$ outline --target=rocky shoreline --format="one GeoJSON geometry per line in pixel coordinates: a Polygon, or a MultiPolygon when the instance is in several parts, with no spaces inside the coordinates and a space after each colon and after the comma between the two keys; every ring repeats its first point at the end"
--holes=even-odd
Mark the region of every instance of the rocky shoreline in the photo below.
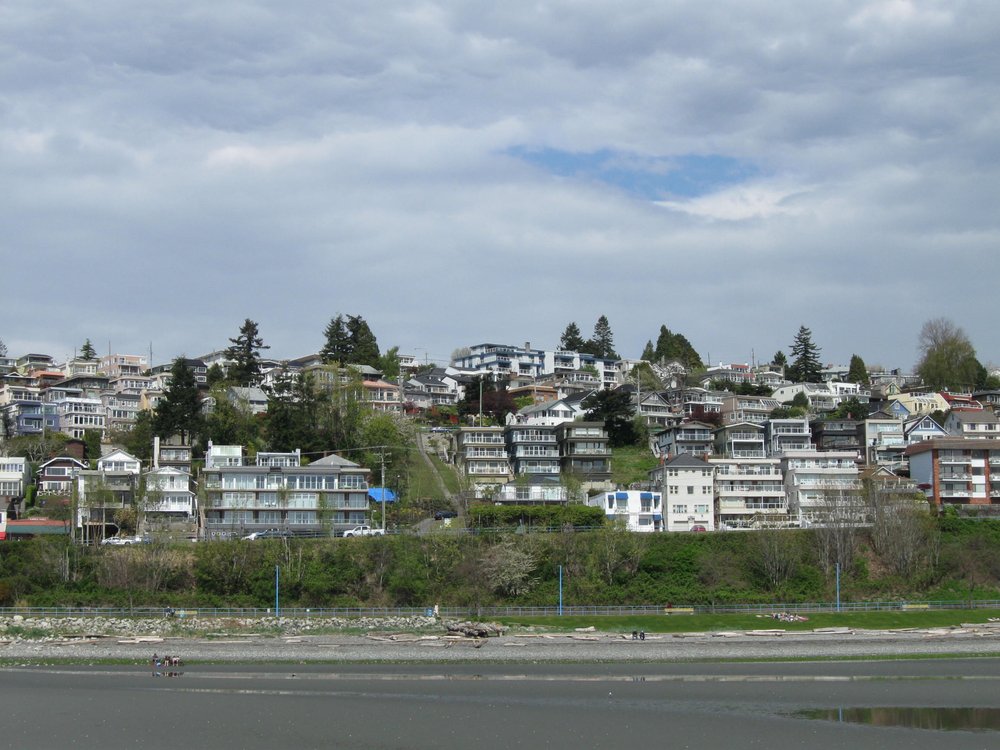
{"type": "Polygon", "coordinates": [[[882,631],[823,628],[810,631],[765,630],[695,633],[647,634],[641,640],[628,633],[603,632],[592,628],[570,633],[491,631],[491,637],[473,637],[459,632],[482,632],[476,627],[458,628],[430,617],[368,618],[256,618],[248,621],[237,618],[28,618],[16,616],[0,619],[0,660],[10,665],[59,661],[148,663],[152,653],[180,655],[187,665],[202,663],[275,663],[540,662],[672,662],[706,660],[829,659],[872,659],[917,656],[1000,656],[1000,623],[970,624],[952,628],[908,629],[882,631]]]}

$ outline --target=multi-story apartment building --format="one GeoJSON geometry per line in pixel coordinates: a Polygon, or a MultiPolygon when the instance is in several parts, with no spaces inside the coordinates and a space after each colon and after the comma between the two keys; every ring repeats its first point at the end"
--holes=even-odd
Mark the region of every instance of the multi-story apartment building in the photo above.
{"type": "Polygon", "coordinates": [[[112,432],[118,430],[128,430],[134,425],[137,415],[140,410],[140,395],[136,394],[108,392],[102,395],[100,399],[106,415],[106,429],[112,432]]]}
{"type": "Polygon", "coordinates": [[[853,451],[827,451],[786,449],[778,456],[780,470],[783,475],[789,514],[800,526],[822,525],[835,515],[842,515],[845,507],[850,511],[857,504],[859,487],[857,457],[853,451]]]}
{"type": "Polygon", "coordinates": [[[722,416],[723,424],[730,424],[746,422],[762,425],[768,420],[772,411],[781,405],[775,398],[761,396],[728,394],[721,397],[720,412],[722,416]]]}
{"type": "Polygon", "coordinates": [[[560,472],[560,452],[557,442],[555,426],[524,424],[515,424],[507,427],[505,431],[506,443],[510,464],[515,475],[535,475],[558,476],[560,472]]]}
{"type": "Polygon", "coordinates": [[[939,510],[945,505],[968,506],[1000,506],[1000,439],[995,438],[983,439],[950,437],[925,440],[912,444],[906,450],[910,468],[910,476],[924,492],[933,506],[939,510]]]}
{"type": "Polygon", "coordinates": [[[609,482],[611,477],[611,450],[608,445],[608,437],[602,422],[577,421],[559,425],[555,430],[560,449],[560,466],[562,472],[583,478],[586,486],[593,488],[601,488],[609,482]]]}
{"type": "Polygon", "coordinates": [[[814,450],[815,446],[812,442],[808,421],[804,418],[789,418],[785,419],[769,419],[766,424],[768,442],[767,447],[768,455],[777,456],[788,451],[803,451],[814,450]]]}
{"type": "Polygon", "coordinates": [[[665,528],[662,496],[661,492],[639,491],[617,491],[599,494],[589,498],[587,504],[593,507],[601,507],[609,521],[621,523],[630,531],[642,533],[663,532],[665,528]]]}
{"type": "Polygon", "coordinates": [[[97,470],[82,469],[75,474],[77,489],[75,527],[80,530],[80,538],[86,543],[96,542],[119,531],[115,515],[122,509],[135,506],[141,466],[139,460],[124,451],[116,450],[97,459],[97,470]]]}
{"type": "Polygon", "coordinates": [[[366,405],[377,411],[396,413],[403,413],[401,392],[398,385],[379,379],[374,381],[365,380],[361,383],[363,390],[363,398],[366,405]]]}
{"type": "Polygon", "coordinates": [[[141,376],[149,367],[148,357],[141,355],[117,354],[109,354],[99,359],[99,370],[112,379],[123,377],[134,377],[141,376]]]}
{"type": "Polygon", "coordinates": [[[980,410],[954,410],[948,413],[942,426],[951,436],[967,438],[989,438],[1000,437],[1000,419],[992,409],[984,409],[980,410]]]}
{"type": "Polygon", "coordinates": [[[253,461],[247,461],[231,446],[210,446],[202,476],[205,499],[203,510],[206,538],[230,537],[268,528],[281,528],[300,535],[332,535],[358,524],[370,523],[370,512],[367,478],[370,470],[333,454],[302,467],[299,451],[288,453],[259,453],[253,461]]]}
{"type": "Polygon", "coordinates": [[[482,427],[462,427],[455,433],[456,447],[456,463],[470,485],[473,495],[478,498],[487,498],[492,496],[494,488],[509,481],[512,477],[504,433],[504,427],[484,426],[482,427]]]}
{"type": "Polygon", "coordinates": [[[712,431],[714,444],[713,454],[732,458],[762,458],[766,455],[765,450],[765,431],[761,425],[749,421],[739,423],[732,423],[712,431]]]}
{"type": "Polygon", "coordinates": [[[682,454],[704,456],[712,454],[714,445],[713,426],[706,423],[695,421],[690,421],[667,428],[656,434],[655,441],[658,455],[671,457],[682,454]]]}
{"type": "Polygon", "coordinates": [[[861,452],[861,438],[858,431],[861,421],[857,419],[815,419],[810,422],[810,427],[813,439],[820,450],[851,450],[861,452]]]}
{"type": "Polygon", "coordinates": [[[6,511],[11,502],[20,501],[24,496],[26,487],[30,477],[28,462],[26,458],[0,455],[0,511],[6,511]]]}
{"type": "Polygon", "coordinates": [[[907,463],[903,454],[906,446],[902,420],[883,416],[873,416],[859,423],[857,430],[862,452],[861,456],[866,464],[881,466],[894,473],[907,469],[907,463]]]}
{"type": "Polygon", "coordinates": [[[680,387],[682,388],[669,389],[662,394],[664,398],[670,405],[673,412],[677,415],[687,419],[698,419],[709,414],[721,414],[724,397],[725,395],[697,387],[680,387]]]}
{"type": "Polygon", "coordinates": [[[650,477],[655,487],[659,489],[663,499],[666,531],[710,531],[715,529],[714,492],[714,470],[712,465],[706,461],[689,454],[680,454],[669,459],[650,472],[650,477]]]}
{"type": "Polygon", "coordinates": [[[789,519],[785,489],[779,458],[749,457],[714,457],[707,460],[714,469],[714,487],[716,515],[719,529],[743,529],[787,526],[789,519]]]}
{"type": "Polygon", "coordinates": [[[509,379],[525,377],[536,378],[545,375],[565,375],[591,367],[596,373],[598,387],[613,388],[619,381],[618,359],[604,358],[578,352],[558,350],[547,351],[533,348],[526,342],[523,347],[502,344],[484,343],[469,347],[469,353],[455,359],[453,364],[457,368],[478,372],[492,372],[509,379]]]}

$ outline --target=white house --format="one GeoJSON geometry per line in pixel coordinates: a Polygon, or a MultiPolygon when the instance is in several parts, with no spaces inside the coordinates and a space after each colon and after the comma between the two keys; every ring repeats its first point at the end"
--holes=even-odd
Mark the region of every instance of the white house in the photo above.
{"type": "Polygon", "coordinates": [[[715,529],[714,492],[714,467],[706,461],[689,454],[681,454],[669,459],[650,472],[650,476],[664,497],[666,531],[710,531],[715,529]]]}
{"type": "Polygon", "coordinates": [[[628,530],[643,533],[665,531],[661,492],[637,491],[630,490],[602,493],[589,498],[588,505],[603,508],[608,520],[623,522],[628,530]]]}

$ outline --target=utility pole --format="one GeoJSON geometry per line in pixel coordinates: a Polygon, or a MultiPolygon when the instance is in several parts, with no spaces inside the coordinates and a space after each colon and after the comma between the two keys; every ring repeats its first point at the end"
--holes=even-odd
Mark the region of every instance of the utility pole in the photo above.
{"type": "Polygon", "coordinates": [[[386,491],[385,484],[385,457],[384,452],[385,446],[380,446],[381,481],[381,494],[382,518],[382,525],[381,527],[384,533],[386,527],[386,499],[385,495],[386,491]]]}

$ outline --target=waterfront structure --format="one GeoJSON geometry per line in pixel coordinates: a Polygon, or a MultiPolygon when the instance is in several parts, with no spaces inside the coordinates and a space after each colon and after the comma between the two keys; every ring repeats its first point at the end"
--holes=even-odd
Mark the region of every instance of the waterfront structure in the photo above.
{"type": "Polygon", "coordinates": [[[912,444],[904,451],[909,460],[910,476],[924,493],[933,507],[939,510],[948,505],[983,508],[987,506],[1000,506],[1000,438],[963,438],[949,437],[929,439],[912,444]]]}
{"type": "Polygon", "coordinates": [[[786,498],[790,518],[802,527],[822,525],[832,517],[841,516],[845,506],[854,507],[857,503],[859,487],[857,457],[854,451],[819,451],[814,449],[787,449],[779,457],[779,467],[784,479],[786,498]]]}
{"type": "Polygon", "coordinates": [[[789,525],[788,505],[779,458],[770,457],[710,457],[707,462],[714,468],[714,490],[716,517],[719,529],[755,529],[771,527],[781,527],[789,525]]]}
{"type": "Polygon", "coordinates": [[[711,531],[715,529],[714,494],[714,467],[707,461],[689,454],[681,454],[665,460],[656,468],[650,471],[650,480],[663,496],[665,520],[664,531],[711,531]]]}
{"type": "Polygon", "coordinates": [[[602,508],[608,521],[620,523],[629,531],[643,533],[661,532],[665,530],[662,497],[662,493],[649,491],[618,491],[601,493],[588,498],[587,505],[602,508]]]}
{"type": "Polygon", "coordinates": [[[456,462],[460,471],[469,484],[471,493],[474,497],[483,499],[491,497],[498,485],[506,484],[512,477],[503,428],[497,426],[461,427],[455,432],[456,448],[456,462]]]}
{"type": "Polygon", "coordinates": [[[205,538],[229,538],[276,527],[296,535],[331,536],[357,525],[369,523],[371,519],[367,478],[370,470],[333,454],[302,466],[300,451],[280,453],[258,453],[252,460],[244,457],[241,446],[210,446],[201,478],[205,499],[203,510],[205,538]]]}

